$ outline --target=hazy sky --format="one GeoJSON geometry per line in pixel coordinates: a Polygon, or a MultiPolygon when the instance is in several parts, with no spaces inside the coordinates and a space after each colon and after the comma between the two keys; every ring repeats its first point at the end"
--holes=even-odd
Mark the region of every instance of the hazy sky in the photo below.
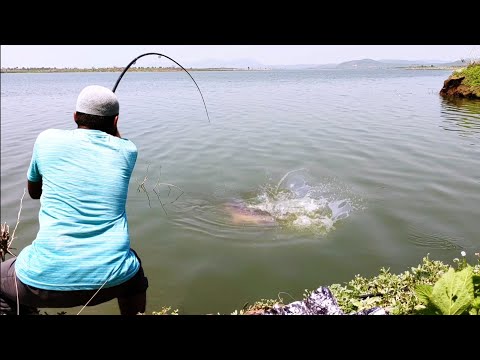
{"type": "MultiPolygon", "coordinates": [[[[177,45],[27,45],[1,45],[1,67],[88,67],[125,66],[138,55],[147,52],[159,52],[171,57],[183,65],[189,67],[213,59],[224,62],[239,59],[249,59],[267,65],[319,64],[336,63],[357,59],[370,58],[376,60],[385,59],[454,61],[461,58],[480,57],[480,46],[476,45],[283,45],[177,45]]],[[[153,60],[159,66],[171,66],[171,62],[165,59],[161,62],[144,57],[137,65],[144,66],[151,66],[153,60]]]]}

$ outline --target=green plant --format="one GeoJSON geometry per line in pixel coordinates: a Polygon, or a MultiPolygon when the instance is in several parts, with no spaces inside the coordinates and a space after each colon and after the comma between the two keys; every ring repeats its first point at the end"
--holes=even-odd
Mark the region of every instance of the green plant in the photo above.
{"type": "Polygon", "coordinates": [[[418,285],[415,290],[416,293],[423,305],[417,309],[417,313],[421,314],[454,315],[464,315],[468,314],[475,315],[479,315],[480,307],[480,275],[478,275],[478,264],[475,268],[468,264],[465,257],[465,252],[462,252],[463,259],[454,261],[458,263],[457,271],[451,266],[447,273],[443,274],[437,282],[433,286],[424,284],[418,285]]]}
{"type": "Polygon", "coordinates": [[[465,76],[465,78],[462,83],[466,85],[472,86],[475,87],[480,87],[480,63],[472,63],[472,64],[453,73],[453,78],[457,78],[465,76]]]}
{"type": "Polygon", "coordinates": [[[245,304],[243,309],[239,312],[235,312],[241,314],[239,315],[245,314],[249,314],[263,311],[271,309],[274,305],[283,305],[283,299],[280,298],[279,300],[275,299],[262,299],[259,301],[254,302],[252,305],[248,306],[248,304],[245,304]]]}
{"type": "Polygon", "coordinates": [[[400,274],[392,274],[389,269],[383,268],[380,270],[380,274],[372,278],[366,278],[358,275],[344,286],[338,284],[334,284],[329,287],[336,299],[341,309],[347,314],[378,306],[383,308],[390,314],[412,314],[421,303],[415,292],[415,287],[420,284],[424,284],[433,285],[443,273],[447,271],[449,266],[440,261],[430,260],[427,256],[423,258],[422,264],[400,274]]]}

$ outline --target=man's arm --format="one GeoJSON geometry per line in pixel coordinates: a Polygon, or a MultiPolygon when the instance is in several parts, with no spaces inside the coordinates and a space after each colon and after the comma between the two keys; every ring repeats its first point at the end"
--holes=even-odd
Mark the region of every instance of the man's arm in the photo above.
{"type": "Polygon", "coordinates": [[[28,182],[28,192],[32,199],[40,199],[42,192],[42,180],[41,180],[38,182],[33,182],[29,180],[27,180],[28,182]]]}

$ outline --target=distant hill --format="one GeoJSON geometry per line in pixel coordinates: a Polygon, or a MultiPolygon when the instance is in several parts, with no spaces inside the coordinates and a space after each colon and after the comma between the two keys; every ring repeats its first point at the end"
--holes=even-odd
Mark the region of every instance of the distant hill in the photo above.
{"type": "Polygon", "coordinates": [[[440,60],[413,60],[391,59],[374,60],[367,58],[348,61],[337,64],[332,63],[326,64],[304,64],[282,65],[268,65],[251,58],[241,58],[226,60],[211,58],[184,64],[185,66],[199,69],[206,68],[227,68],[238,69],[263,70],[267,69],[302,70],[340,69],[384,69],[389,68],[431,66],[462,66],[461,60],[453,62],[448,62],[440,60]]]}
{"type": "Polygon", "coordinates": [[[468,59],[464,59],[464,61],[458,60],[454,62],[444,63],[440,65],[447,66],[467,66],[469,62],[469,60],[468,59]]]}
{"type": "Polygon", "coordinates": [[[375,69],[398,68],[403,68],[427,66],[441,67],[456,66],[461,66],[465,64],[460,60],[453,62],[449,62],[438,60],[411,60],[389,59],[378,60],[368,59],[361,59],[357,60],[353,60],[336,64],[307,64],[285,65],[267,65],[268,68],[273,69],[304,70],[336,69],[375,69]]]}
{"type": "Polygon", "coordinates": [[[369,69],[392,68],[399,68],[422,67],[449,67],[462,66],[468,64],[468,59],[460,60],[452,62],[438,61],[418,60],[401,60],[389,59],[379,61],[371,59],[363,59],[359,60],[354,60],[341,63],[337,65],[337,68],[342,69],[369,69]]]}
{"type": "Polygon", "coordinates": [[[424,65],[439,64],[443,64],[448,63],[448,61],[436,60],[411,60],[391,59],[380,59],[379,62],[398,65],[424,65]]]}
{"type": "Polygon", "coordinates": [[[336,66],[336,68],[345,69],[365,69],[372,68],[370,69],[381,68],[386,68],[393,67],[396,65],[369,59],[362,59],[360,60],[355,60],[344,62],[341,63],[336,66]]]}

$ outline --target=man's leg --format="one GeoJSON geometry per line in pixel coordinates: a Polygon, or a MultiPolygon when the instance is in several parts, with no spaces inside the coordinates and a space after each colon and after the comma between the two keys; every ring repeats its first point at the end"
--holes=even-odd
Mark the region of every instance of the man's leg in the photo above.
{"type": "Polygon", "coordinates": [[[15,268],[15,260],[17,259],[12,258],[0,264],[0,314],[18,315],[24,315],[39,314],[38,308],[67,308],[85,305],[94,295],[92,303],[97,304],[112,300],[118,296],[119,291],[115,288],[107,289],[98,293],[94,290],[61,291],[40,289],[24,284],[16,277],[15,268]],[[19,304],[19,310],[17,310],[17,300],[19,304]]]}
{"type": "Polygon", "coordinates": [[[146,304],[146,291],[144,292],[133,295],[126,297],[118,297],[118,303],[120,310],[121,315],[137,315],[138,313],[145,314],[146,304]]]}
{"type": "Polygon", "coordinates": [[[15,258],[12,258],[1,263],[0,264],[0,315],[14,315],[18,314],[25,315],[39,314],[39,310],[34,307],[26,306],[21,304],[17,304],[17,298],[20,299],[23,295],[23,286],[16,277],[15,270],[15,258]]]}
{"type": "Polygon", "coordinates": [[[97,305],[118,298],[119,309],[122,315],[134,315],[145,312],[146,304],[146,291],[148,287],[148,281],[141,266],[136,275],[125,283],[109,288],[102,289],[98,292],[95,290],[84,290],[66,291],[46,290],[40,289],[24,284],[16,277],[15,270],[15,259],[10,259],[5,262],[1,263],[0,272],[0,313],[17,314],[17,295],[20,303],[20,315],[38,313],[38,308],[67,308],[85,305],[92,306],[97,305]]]}
{"type": "Polygon", "coordinates": [[[138,258],[140,263],[140,267],[138,271],[135,276],[128,280],[125,284],[121,285],[125,289],[118,298],[118,303],[121,315],[136,315],[139,313],[145,313],[146,307],[146,293],[148,286],[148,280],[145,276],[141,261],[136,252],[132,250],[138,258]]]}

